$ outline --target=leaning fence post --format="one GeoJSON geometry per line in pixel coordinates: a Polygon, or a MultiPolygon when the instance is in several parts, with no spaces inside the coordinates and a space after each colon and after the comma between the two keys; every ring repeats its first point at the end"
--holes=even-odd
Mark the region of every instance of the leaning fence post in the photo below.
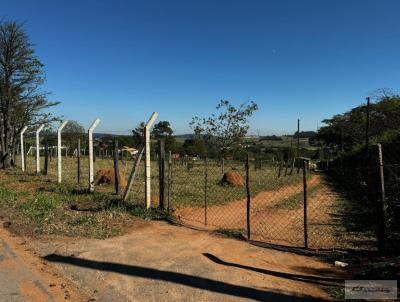
{"type": "Polygon", "coordinates": [[[159,207],[163,209],[164,209],[164,205],[165,191],[164,189],[165,185],[165,180],[164,182],[165,176],[165,140],[161,139],[158,142],[158,150],[159,170],[159,207]]]}
{"type": "Polygon", "coordinates": [[[151,168],[150,147],[150,129],[158,115],[158,113],[154,111],[150,118],[146,124],[144,131],[145,141],[145,195],[146,207],[149,209],[151,206],[151,168]]]}
{"type": "Polygon", "coordinates": [[[28,128],[26,125],[21,131],[20,135],[20,139],[21,157],[21,168],[24,173],[25,170],[25,152],[24,138],[23,136],[25,132],[28,128]]]}
{"type": "Polygon", "coordinates": [[[206,156],[204,162],[205,166],[204,175],[204,224],[207,225],[207,200],[208,190],[207,192],[208,186],[208,161],[206,156]]]}
{"type": "Polygon", "coordinates": [[[101,119],[97,118],[88,129],[88,135],[89,155],[89,192],[93,192],[94,190],[94,174],[93,169],[94,171],[93,162],[93,131],[100,122],[100,120],[101,119]]]}
{"type": "Polygon", "coordinates": [[[249,154],[247,154],[246,163],[246,198],[247,196],[246,205],[246,213],[247,231],[247,238],[250,239],[250,235],[251,231],[250,226],[250,204],[251,200],[250,191],[250,187],[249,168],[249,154]]]}
{"type": "Polygon", "coordinates": [[[42,124],[36,131],[36,170],[37,174],[39,174],[41,170],[40,169],[40,143],[39,136],[42,129],[44,128],[44,124],[42,124]]]}
{"type": "Polygon", "coordinates": [[[387,208],[385,196],[385,191],[384,170],[383,161],[382,148],[381,144],[377,144],[377,148],[379,168],[379,195],[380,195],[377,199],[377,203],[378,225],[378,247],[379,251],[383,252],[387,252],[387,238],[386,215],[386,210],[387,208]]]}
{"type": "Polygon", "coordinates": [[[144,152],[144,146],[142,146],[136,156],[131,173],[130,174],[128,182],[124,192],[123,199],[123,201],[126,201],[128,197],[134,181],[136,175],[138,171],[141,158],[144,152]]]}
{"type": "Polygon", "coordinates": [[[61,156],[62,158],[61,149],[61,132],[68,122],[69,121],[63,121],[57,130],[57,169],[58,179],[58,183],[61,183],[62,179],[62,173],[61,160],[62,162],[61,156]]]}
{"type": "Polygon", "coordinates": [[[307,197],[308,199],[307,192],[308,188],[307,187],[307,165],[306,160],[303,160],[303,198],[304,196],[303,203],[303,207],[304,213],[303,211],[304,229],[304,242],[305,248],[308,248],[308,238],[307,215],[307,197]]]}
{"type": "Polygon", "coordinates": [[[114,154],[113,158],[114,162],[114,171],[115,185],[115,189],[116,195],[120,195],[120,177],[119,173],[118,156],[118,141],[115,137],[114,142],[114,154]]]}

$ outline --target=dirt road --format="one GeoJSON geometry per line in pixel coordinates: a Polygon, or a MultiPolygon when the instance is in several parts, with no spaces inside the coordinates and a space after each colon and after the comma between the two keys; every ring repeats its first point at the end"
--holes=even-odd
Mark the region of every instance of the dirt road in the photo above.
{"type": "Polygon", "coordinates": [[[47,261],[56,265],[63,274],[79,284],[99,301],[245,301],[249,300],[264,301],[294,301],[330,299],[325,289],[338,283],[344,277],[343,272],[314,258],[254,246],[245,242],[215,236],[208,233],[170,225],[164,222],[141,221],[135,224],[130,233],[122,236],[105,240],[47,237],[33,241],[34,246],[40,256],[47,261]]]}
{"type": "Polygon", "coordinates": [[[88,301],[90,296],[78,288],[78,286],[62,276],[59,273],[52,265],[35,255],[33,251],[24,239],[13,236],[5,230],[0,227],[0,301],[16,301],[14,302],[31,301],[88,301]]]}

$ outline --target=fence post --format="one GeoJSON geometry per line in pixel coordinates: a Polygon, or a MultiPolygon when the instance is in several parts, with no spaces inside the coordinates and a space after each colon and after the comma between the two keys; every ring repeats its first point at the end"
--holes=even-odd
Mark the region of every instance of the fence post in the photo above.
{"type": "Polygon", "coordinates": [[[307,213],[307,197],[308,199],[307,192],[308,188],[307,187],[307,165],[306,160],[303,160],[303,194],[304,198],[303,203],[304,214],[303,212],[304,226],[304,243],[306,250],[308,247],[308,231],[307,222],[308,224],[307,218],[308,220],[307,213]]]}
{"type": "Polygon", "coordinates": [[[204,224],[207,225],[207,198],[208,190],[207,192],[208,186],[208,160],[206,156],[205,159],[205,163],[204,161],[205,166],[204,175],[204,224]]]}
{"type": "MultiPolygon", "coordinates": [[[[61,160],[62,162],[61,156],[62,158],[61,151],[61,147],[62,149],[61,142],[61,132],[68,122],[69,121],[63,121],[60,126],[57,130],[57,167],[58,183],[61,183],[62,177],[62,173],[61,160]]],[[[67,149],[66,152],[67,154],[67,149]]]]}
{"type": "Polygon", "coordinates": [[[80,163],[81,153],[81,149],[80,138],[78,138],[77,156],[77,181],[79,185],[80,183],[81,170],[80,163]]]}
{"type": "Polygon", "coordinates": [[[285,161],[285,169],[284,176],[286,177],[287,176],[288,166],[288,161],[285,161]]]}
{"type": "Polygon", "coordinates": [[[282,161],[279,162],[278,173],[278,178],[282,177],[281,176],[282,165],[282,161]]]}
{"type": "Polygon", "coordinates": [[[378,234],[377,233],[378,241],[378,250],[386,254],[387,250],[387,238],[386,215],[386,210],[387,208],[385,196],[385,191],[384,170],[383,161],[382,148],[381,144],[377,144],[377,152],[379,168],[379,175],[378,179],[379,183],[378,188],[378,193],[376,202],[378,218],[378,224],[377,228],[378,234]]]}
{"type": "Polygon", "coordinates": [[[291,169],[289,175],[293,175],[293,172],[295,163],[295,159],[293,157],[291,164],[291,169]]]}
{"type": "Polygon", "coordinates": [[[48,171],[48,162],[49,158],[48,147],[48,143],[46,139],[45,143],[45,147],[44,154],[45,158],[44,167],[44,175],[47,175],[48,171]]]}
{"type": "Polygon", "coordinates": [[[168,168],[168,189],[167,204],[167,208],[168,214],[170,211],[171,196],[172,180],[172,152],[170,151],[169,150],[168,168]]]}
{"type": "Polygon", "coordinates": [[[164,187],[165,183],[164,178],[165,180],[165,141],[164,139],[160,139],[159,141],[158,139],[158,151],[159,171],[159,207],[163,209],[164,209],[164,204],[165,192],[164,187]]]}
{"type": "Polygon", "coordinates": [[[146,207],[149,209],[151,206],[151,167],[150,146],[150,129],[158,115],[158,113],[154,111],[150,118],[146,124],[144,131],[145,141],[145,197],[146,207]]]}
{"type": "Polygon", "coordinates": [[[100,119],[98,118],[97,118],[88,129],[88,138],[89,158],[89,192],[93,192],[94,190],[94,174],[93,169],[94,171],[93,163],[94,159],[93,148],[93,131],[98,124],[100,123],[100,119]]]}
{"type": "MultiPolygon", "coordinates": [[[[297,122],[297,140],[296,153],[296,157],[299,158],[300,156],[300,119],[298,119],[297,122]]],[[[298,164],[297,166],[297,174],[299,174],[299,168],[300,168],[298,164]]]]}
{"type": "Polygon", "coordinates": [[[246,164],[245,169],[246,167],[246,212],[247,232],[247,238],[250,239],[251,230],[250,227],[250,205],[251,199],[250,190],[250,186],[249,167],[249,155],[247,152],[246,164]]]}
{"type": "Polygon", "coordinates": [[[41,169],[40,168],[40,143],[39,136],[41,131],[44,127],[44,124],[42,124],[36,131],[36,170],[37,174],[40,174],[41,169]]]}
{"type": "Polygon", "coordinates": [[[24,173],[25,170],[25,149],[24,138],[23,136],[28,127],[26,125],[21,131],[20,135],[20,139],[21,157],[21,168],[24,173]]]}
{"type": "Polygon", "coordinates": [[[115,185],[115,189],[116,195],[120,195],[120,178],[118,160],[118,141],[115,137],[114,140],[114,157],[113,155],[114,163],[114,169],[115,185]]]}

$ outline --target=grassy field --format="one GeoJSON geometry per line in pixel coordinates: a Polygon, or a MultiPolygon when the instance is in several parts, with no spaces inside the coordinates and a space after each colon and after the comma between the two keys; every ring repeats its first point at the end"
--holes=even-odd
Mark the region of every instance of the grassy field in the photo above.
{"type": "MultiPolygon", "coordinates": [[[[76,158],[63,158],[63,184],[57,184],[55,158],[49,163],[48,175],[36,175],[34,157],[27,157],[27,171],[23,174],[19,167],[0,172],[0,209],[5,216],[10,218],[16,230],[29,234],[57,234],[103,238],[123,233],[134,217],[151,218],[157,217],[175,219],[166,212],[157,208],[158,203],[154,201],[152,209],[146,210],[144,206],[144,168],[142,164],[133,187],[133,191],[127,204],[120,204],[120,197],[115,195],[113,185],[97,185],[93,194],[88,193],[88,159],[83,157],[81,163],[81,183],[77,184],[76,158]]],[[[265,230],[287,223],[287,228],[271,235],[283,237],[294,230],[288,230],[295,225],[291,221],[294,216],[298,217],[302,216],[303,196],[302,170],[298,175],[296,168],[281,169],[281,177],[278,177],[278,169],[270,164],[257,169],[250,163],[250,190],[253,203],[252,221],[265,230]]],[[[177,219],[184,214],[202,221],[205,193],[205,165],[203,160],[194,161],[187,164],[175,159],[172,165],[172,186],[170,208],[175,209],[174,215],[178,213],[177,219]]],[[[328,232],[321,226],[321,216],[325,222],[334,219],[327,224],[341,236],[345,233],[340,218],[343,206],[340,201],[344,198],[323,175],[308,173],[314,184],[310,184],[308,193],[310,226],[314,237],[318,235],[322,241],[333,236],[332,231],[328,232]],[[314,182],[317,177],[321,182],[314,182]]],[[[209,160],[207,167],[207,202],[210,209],[208,222],[230,222],[236,216],[243,220],[246,214],[243,202],[231,203],[246,200],[246,191],[244,187],[221,186],[222,168],[217,161],[209,160]]],[[[235,170],[245,178],[244,162],[232,161],[225,161],[225,171],[235,170]]],[[[158,163],[152,161],[152,197],[158,196],[158,163]]],[[[113,168],[113,161],[109,159],[96,158],[94,171],[113,168]]],[[[120,169],[128,177],[133,164],[133,160],[120,162],[120,169]]]]}
{"type": "MultiPolygon", "coordinates": [[[[296,148],[297,144],[297,139],[295,138],[288,137],[284,136],[280,137],[283,139],[279,140],[267,140],[269,139],[260,140],[261,143],[267,147],[289,147],[296,148]]],[[[300,148],[309,148],[312,146],[310,146],[308,138],[300,138],[299,143],[300,148]]]]}
{"type": "Polygon", "coordinates": [[[113,194],[111,186],[98,187],[96,191],[90,194],[83,187],[67,181],[62,184],[57,183],[53,174],[39,176],[33,173],[22,173],[19,167],[0,171],[0,219],[5,220],[4,224],[16,232],[25,235],[52,234],[83,237],[106,238],[124,233],[131,223],[137,217],[148,219],[157,218],[169,218],[167,213],[158,209],[146,210],[143,206],[131,205],[119,205],[117,197],[113,194]]]}
{"type": "MultiPolygon", "coordinates": [[[[14,229],[26,234],[60,234],[72,236],[82,236],[100,238],[105,238],[123,233],[130,220],[137,216],[144,218],[172,218],[165,212],[156,208],[158,204],[154,202],[152,210],[145,210],[144,205],[144,168],[141,164],[131,195],[127,204],[120,206],[120,198],[114,194],[114,185],[102,185],[95,186],[95,192],[91,194],[87,192],[88,184],[88,160],[85,156],[81,160],[81,184],[77,183],[77,169],[76,158],[62,158],[62,184],[57,184],[57,168],[55,157],[49,162],[48,175],[37,175],[35,171],[35,157],[27,157],[25,174],[19,167],[0,172],[0,208],[6,217],[11,219],[14,229]]],[[[205,190],[205,170],[204,161],[195,161],[188,165],[177,160],[172,163],[172,177],[171,208],[184,207],[203,207],[205,190]]],[[[250,170],[250,189],[253,196],[262,191],[275,190],[290,185],[297,184],[301,186],[302,174],[297,174],[295,169],[291,176],[289,168],[286,174],[283,168],[280,179],[276,168],[268,166],[256,170],[252,164],[250,170]]],[[[218,162],[209,160],[207,168],[207,186],[208,206],[217,205],[245,199],[246,192],[244,187],[232,187],[219,185],[223,174],[218,162]]],[[[225,171],[235,170],[245,177],[245,168],[243,163],[235,161],[227,161],[225,165],[225,171]]],[[[156,162],[152,162],[152,196],[158,196],[158,167],[156,162]]],[[[97,158],[95,162],[95,172],[100,169],[113,169],[113,161],[109,158],[97,158]]],[[[133,160],[120,162],[120,170],[128,177],[133,165],[133,160]]],[[[41,158],[41,167],[44,171],[44,158],[41,158]]]]}
{"type": "MultiPolygon", "coordinates": [[[[193,167],[190,170],[176,162],[173,167],[173,178],[172,201],[175,206],[181,206],[202,207],[204,203],[205,189],[205,166],[203,161],[193,163],[193,167]]],[[[207,201],[208,205],[225,204],[229,202],[246,198],[246,191],[244,187],[233,187],[220,185],[223,174],[218,162],[214,161],[209,161],[207,167],[207,201]]],[[[276,167],[266,166],[256,170],[252,165],[249,170],[250,178],[250,190],[252,197],[263,191],[277,190],[282,187],[302,182],[302,174],[297,174],[295,170],[291,175],[284,176],[284,169],[282,169],[282,175],[279,179],[276,167]]],[[[225,166],[225,171],[233,170],[240,173],[245,180],[245,168],[244,163],[233,161],[226,161],[225,166]]]]}
{"type": "MultiPolygon", "coordinates": [[[[198,207],[202,207],[204,203],[205,191],[205,165],[203,160],[190,162],[189,164],[184,164],[179,160],[174,160],[172,166],[172,176],[170,200],[172,207],[179,207],[185,206],[198,207]]],[[[285,169],[282,169],[281,177],[277,178],[278,174],[277,167],[265,166],[256,170],[251,164],[250,171],[250,190],[253,197],[261,191],[276,190],[285,186],[298,183],[300,185],[302,181],[302,174],[297,174],[295,168],[291,176],[289,168],[285,177],[285,169]]],[[[209,205],[224,204],[229,202],[246,198],[246,191],[244,187],[233,187],[219,185],[223,175],[219,162],[213,160],[209,160],[207,166],[207,201],[209,205]]],[[[86,156],[81,159],[81,184],[77,185],[77,169],[76,158],[62,158],[62,167],[63,183],[73,186],[78,190],[82,190],[88,187],[88,160],[86,156]]],[[[132,193],[129,197],[130,202],[137,204],[144,204],[144,166],[142,162],[132,189],[132,193]]],[[[245,167],[243,162],[233,161],[226,161],[225,166],[225,171],[236,170],[245,180],[245,167]]],[[[158,196],[158,162],[152,161],[152,196],[158,196]]],[[[94,171],[101,169],[113,169],[113,161],[109,158],[97,158],[94,164],[94,171]]],[[[57,171],[56,160],[54,157],[49,163],[48,174],[48,178],[57,181],[57,171]]],[[[120,170],[128,178],[133,165],[132,160],[119,162],[120,170]]],[[[27,158],[27,174],[35,174],[35,158],[31,156],[27,158]]],[[[103,185],[101,186],[96,186],[95,190],[102,193],[113,193],[114,189],[113,185],[103,185]]],[[[45,160],[41,157],[41,165],[43,170],[45,160]]],[[[167,165],[165,175],[167,183],[168,167],[167,165]]],[[[167,187],[166,183],[166,195],[168,196],[167,187]]]]}

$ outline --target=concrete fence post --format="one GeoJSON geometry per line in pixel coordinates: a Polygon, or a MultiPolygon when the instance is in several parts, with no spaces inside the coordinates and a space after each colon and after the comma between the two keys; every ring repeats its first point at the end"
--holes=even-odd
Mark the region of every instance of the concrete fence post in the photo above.
{"type": "Polygon", "coordinates": [[[40,144],[39,137],[40,133],[44,127],[44,124],[42,124],[36,131],[36,170],[37,174],[39,174],[41,170],[40,167],[40,144]]]}
{"type": "Polygon", "coordinates": [[[89,192],[93,192],[94,190],[94,176],[93,157],[93,131],[97,126],[100,122],[100,120],[98,117],[92,124],[89,128],[88,131],[89,159],[89,192]]]}
{"type": "Polygon", "coordinates": [[[145,141],[145,193],[146,207],[149,208],[151,207],[151,168],[150,147],[150,130],[156,119],[158,115],[158,113],[154,111],[150,118],[146,124],[144,131],[145,141]]]}
{"type": "Polygon", "coordinates": [[[57,167],[58,179],[58,183],[61,183],[62,179],[62,173],[61,160],[62,162],[61,155],[62,157],[61,150],[62,147],[61,142],[61,132],[68,122],[69,121],[65,121],[63,122],[62,122],[57,131],[57,167]]]}
{"type": "Polygon", "coordinates": [[[20,141],[21,159],[21,168],[24,173],[25,170],[25,158],[24,141],[24,136],[23,136],[25,132],[28,128],[26,125],[21,131],[20,136],[20,141]]]}

